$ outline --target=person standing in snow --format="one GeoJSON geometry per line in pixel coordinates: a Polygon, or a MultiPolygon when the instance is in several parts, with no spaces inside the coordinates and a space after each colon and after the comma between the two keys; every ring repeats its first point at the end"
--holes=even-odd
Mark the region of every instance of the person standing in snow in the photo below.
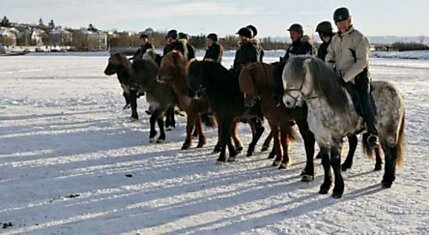
{"type": "Polygon", "coordinates": [[[208,34],[206,39],[207,49],[205,55],[203,59],[205,61],[210,61],[214,62],[221,63],[223,52],[223,47],[218,42],[218,38],[217,34],[213,33],[209,33],[211,34],[208,34]]]}
{"type": "Polygon", "coordinates": [[[338,33],[334,35],[330,44],[328,47],[328,52],[325,59],[325,62],[332,66],[346,83],[352,83],[357,91],[359,96],[363,119],[365,120],[367,129],[369,136],[366,141],[371,148],[375,148],[379,145],[378,140],[378,132],[376,128],[375,110],[371,104],[370,89],[369,62],[370,44],[367,38],[360,32],[353,27],[351,16],[347,8],[342,7],[335,10],[333,18],[338,29],[338,33]]]}

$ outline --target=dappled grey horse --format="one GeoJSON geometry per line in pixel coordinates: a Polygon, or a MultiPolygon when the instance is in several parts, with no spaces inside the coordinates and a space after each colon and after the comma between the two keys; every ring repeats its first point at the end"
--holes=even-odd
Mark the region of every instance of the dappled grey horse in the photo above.
{"type": "MultiPolygon", "coordinates": [[[[343,143],[343,138],[349,134],[355,134],[365,130],[363,119],[356,111],[350,95],[342,84],[342,79],[327,65],[321,60],[307,56],[299,56],[290,59],[284,69],[282,78],[285,89],[283,100],[286,106],[290,108],[307,104],[308,108],[307,120],[311,131],[313,132],[322,152],[322,163],[325,174],[324,181],[320,188],[319,193],[324,194],[328,193],[332,180],[330,167],[334,168],[335,184],[332,197],[339,198],[343,195],[344,183],[341,175],[340,162],[340,156],[343,143]]],[[[385,170],[382,182],[382,188],[390,188],[395,178],[395,167],[403,163],[405,109],[403,100],[399,92],[391,83],[383,81],[372,82],[372,92],[377,110],[377,126],[381,147],[385,155],[385,170]]]]}

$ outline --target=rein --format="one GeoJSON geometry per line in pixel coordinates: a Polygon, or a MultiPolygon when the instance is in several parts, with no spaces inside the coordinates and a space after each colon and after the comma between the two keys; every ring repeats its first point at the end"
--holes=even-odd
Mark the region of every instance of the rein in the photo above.
{"type": "Polygon", "coordinates": [[[294,101],[294,107],[298,101],[298,97],[293,96],[291,93],[293,91],[299,91],[305,102],[307,100],[317,99],[320,97],[318,96],[313,96],[309,97],[308,95],[304,94],[302,90],[305,83],[305,79],[304,78],[299,88],[297,89],[286,89],[285,88],[284,93],[291,97],[294,101]]]}

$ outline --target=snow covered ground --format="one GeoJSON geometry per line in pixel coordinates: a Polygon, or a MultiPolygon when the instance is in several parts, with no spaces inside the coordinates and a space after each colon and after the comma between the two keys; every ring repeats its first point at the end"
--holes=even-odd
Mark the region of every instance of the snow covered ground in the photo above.
{"type": "Polygon", "coordinates": [[[373,57],[382,58],[390,58],[409,59],[418,59],[429,60],[429,50],[423,50],[421,51],[409,51],[397,52],[399,51],[385,52],[381,51],[373,52],[372,55],[373,57]]]}
{"type": "MultiPolygon", "coordinates": [[[[379,234],[394,233],[429,234],[429,141],[428,120],[429,61],[386,59],[372,59],[371,71],[375,80],[390,80],[403,92],[407,110],[406,134],[408,142],[404,169],[398,171],[396,181],[391,189],[384,190],[379,187],[383,172],[373,172],[374,160],[366,158],[359,149],[352,170],[343,174],[346,186],[344,197],[339,200],[317,193],[324,176],[320,162],[316,161],[317,176],[312,183],[301,183],[299,176],[305,162],[303,145],[300,140],[290,148],[294,163],[288,170],[273,169],[266,153],[260,153],[260,143],[255,157],[247,158],[241,153],[236,163],[221,166],[214,164],[217,156],[210,154],[216,140],[216,130],[206,130],[210,143],[204,149],[179,150],[184,138],[185,118],[179,117],[178,128],[167,133],[166,144],[148,144],[148,116],[142,111],[148,107],[143,98],[139,100],[140,121],[134,122],[129,121],[130,111],[120,109],[124,104],[117,78],[102,74],[108,58],[97,56],[24,56],[0,58],[0,227],[0,234],[118,234],[122,233],[139,234],[256,234],[375,233],[379,234]]],[[[243,143],[248,143],[250,137],[248,125],[240,125],[243,143]]],[[[228,67],[231,63],[231,58],[226,58],[224,62],[228,67]]]]}

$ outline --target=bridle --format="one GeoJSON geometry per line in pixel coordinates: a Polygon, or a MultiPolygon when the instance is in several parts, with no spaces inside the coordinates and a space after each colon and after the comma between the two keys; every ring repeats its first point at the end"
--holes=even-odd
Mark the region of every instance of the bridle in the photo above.
{"type": "Polygon", "coordinates": [[[299,88],[297,89],[286,89],[285,88],[284,93],[291,97],[294,101],[293,107],[294,105],[295,107],[298,101],[299,96],[296,97],[291,94],[292,91],[296,91],[300,92],[301,96],[303,97],[304,101],[308,100],[315,99],[319,98],[319,96],[311,96],[304,94],[304,92],[302,90],[305,83],[305,79],[304,78],[299,88]]]}

